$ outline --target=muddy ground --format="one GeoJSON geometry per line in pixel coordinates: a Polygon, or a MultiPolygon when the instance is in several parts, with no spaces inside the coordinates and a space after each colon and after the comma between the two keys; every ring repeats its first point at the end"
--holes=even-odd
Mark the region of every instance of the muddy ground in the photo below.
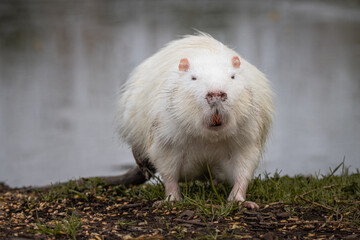
{"type": "MultiPolygon", "coordinates": [[[[360,228],[352,223],[351,219],[330,212],[320,206],[305,205],[303,206],[289,205],[279,202],[263,205],[257,211],[242,209],[235,211],[224,217],[205,216],[200,213],[200,209],[188,209],[181,207],[166,206],[159,208],[154,207],[152,202],[140,199],[123,197],[115,198],[108,198],[96,195],[83,196],[80,192],[60,200],[53,200],[47,195],[47,201],[42,193],[27,189],[11,189],[2,183],[0,187],[0,239],[153,239],[360,239],[360,228]]],[[[219,206],[213,205],[214,210],[219,206]]]]}

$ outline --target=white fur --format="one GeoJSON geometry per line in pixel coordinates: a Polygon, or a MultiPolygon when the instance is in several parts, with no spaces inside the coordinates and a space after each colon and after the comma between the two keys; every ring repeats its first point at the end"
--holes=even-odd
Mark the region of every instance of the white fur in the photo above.
{"type": "Polygon", "coordinates": [[[120,136],[143,156],[148,157],[164,180],[166,188],[166,194],[175,200],[180,199],[178,182],[186,177],[188,180],[201,177],[208,164],[217,179],[227,181],[235,186],[229,197],[241,202],[245,200],[246,189],[258,164],[271,123],[273,107],[271,93],[268,81],[262,73],[232,50],[208,35],[202,34],[196,36],[188,36],[172,42],[137,67],[123,87],[119,103],[117,120],[120,136]],[[213,113],[206,99],[206,93],[221,91],[227,93],[227,100],[219,104],[223,125],[216,130],[209,128],[209,122],[213,113]],[[187,72],[181,72],[178,68],[181,58],[187,58],[191,66],[187,72]],[[239,56],[241,64],[239,68],[233,68],[231,59],[235,56],[239,56]],[[235,73],[235,79],[230,78],[235,73]],[[191,79],[196,76],[196,80],[191,79]]]}

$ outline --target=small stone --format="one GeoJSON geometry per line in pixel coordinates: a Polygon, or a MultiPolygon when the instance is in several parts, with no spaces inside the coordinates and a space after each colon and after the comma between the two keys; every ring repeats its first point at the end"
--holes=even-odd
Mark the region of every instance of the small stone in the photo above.
{"type": "Polygon", "coordinates": [[[180,218],[186,218],[184,219],[189,220],[193,218],[195,214],[195,212],[190,210],[188,210],[184,211],[184,212],[180,214],[180,218]]]}
{"type": "Polygon", "coordinates": [[[359,239],[360,237],[360,235],[356,234],[351,234],[353,235],[349,235],[342,238],[346,240],[359,239]]]}
{"type": "Polygon", "coordinates": [[[276,240],[279,238],[277,237],[275,232],[269,232],[265,234],[264,233],[263,238],[265,240],[276,240]]]}
{"type": "Polygon", "coordinates": [[[290,213],[286,212],[280,212],[282,213],[277,213],[276,216],[280,218],[289,218],[290,217],[290,213]]]}

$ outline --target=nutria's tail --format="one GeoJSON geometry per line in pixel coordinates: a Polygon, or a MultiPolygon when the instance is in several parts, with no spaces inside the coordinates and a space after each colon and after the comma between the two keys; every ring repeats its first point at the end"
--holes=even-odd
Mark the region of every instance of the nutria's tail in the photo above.
{"type": "MultiPolygon", "coordinates": [[[[112,186],[121,185],[128,187],[132,185],[139,185],[147,181],[148,180],[140,169],[138,165],[136,165],[126,172],[125,174],[117,176],[101,176],[99,177],[81,178],[74,181],[78,184],[82,184],[85,183],[87,179],[95,178],[100,179],[105,183],[108,185],[112,186]]],[[[50,190],[50,189],[58,186],[65,183],[65,182],[61,183],[58,183],[44,186],[25,188],[28,189],[35,189],[43,191],[50,190]]]]}
{"type": "Polygon", "coordinates": [[[98,177],[101,179],[108,185],[112,186],[119,185],[129,186],[132,185],[139,185],[147,181],[148,180],[138,166],[137,165],[128,170],[129,171],[124,174],[119,176],[110,176],[98,177]]]}
{"type": "Polygon", "coordinates": [[[101,177],[102,180],[109,185],[122,185],[126,186],[135,185],[139,185],[145,182],[151,178],[156,172],[156,170],[152,163],[150,161],[148,157],[144,157],[143,154],[140,154],[140,151],[136,151],[133,147],[132,152],[134,157],[137,164],[137,165],[132,168],[126,173],[122,175],[118,176],[106,177],[101,177]]]}
{"type": "MultiPolygon", "coordinates": [[[[81,178],[74,181],[78,184],[83,184],[87,179],[96,178],[101,179],[105,183],[110,186],[123,185],[128,188],[131,185],[140,185],[148,180],[156,173],[156,169],[150,161],[148,157],[143,157],[143,155],[139,153],[139,151],[132,149],[133,154],[136,161],[137,165],[133,167],[124,174],[117,176],[105,176],[86,178],[81,178]]],[[[64,183],[57,183],[40,187],[30,188],[31,189],[44,190],[48,190],[64,183]]]]}

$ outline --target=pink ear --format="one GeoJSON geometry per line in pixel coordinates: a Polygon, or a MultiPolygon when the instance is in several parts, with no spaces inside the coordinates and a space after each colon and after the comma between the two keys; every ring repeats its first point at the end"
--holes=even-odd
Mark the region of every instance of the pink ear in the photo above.
{"type": "Polygon", "coordinates": [[[187,58],[184,58],[180,60],[179,69],[179,71],[183,71],[184,72],[188,70],[190,66],[189,62],[187,58]]]}
{"type": "Polygon", "coordinates": [[[232,64],[234,68],[240,68],[240,61],[239,57],[235,56],[232,58],[232,64]]]}

